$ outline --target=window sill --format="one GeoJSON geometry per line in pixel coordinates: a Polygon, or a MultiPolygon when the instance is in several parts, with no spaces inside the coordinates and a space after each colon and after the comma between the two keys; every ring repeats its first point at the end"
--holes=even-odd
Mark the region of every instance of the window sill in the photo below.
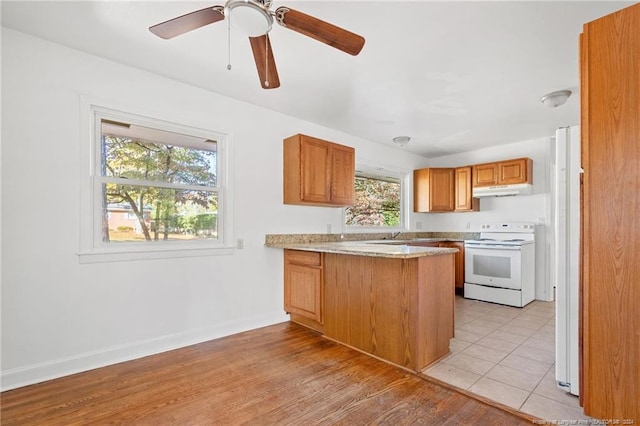
{"type": "Polygon", "coordinates": [[[391,227],[360,226],[345,225],[345,233],[381,233],[404,232],[409,232],[409,230],[401,226],[391,227]]]}
{"type": "Polygon", "coordinates": [[[88,251],[81,251],[78,253],[79,263],[83,264],[113,262],[165,259],[222,255],[230,255],[235,252],[235,248],[231,247],[202,247],[200,248],[185,248],[177,249],[173,248],[147,249],[132,249],[124,250],[102,249],[96,249],[88,251]]]}

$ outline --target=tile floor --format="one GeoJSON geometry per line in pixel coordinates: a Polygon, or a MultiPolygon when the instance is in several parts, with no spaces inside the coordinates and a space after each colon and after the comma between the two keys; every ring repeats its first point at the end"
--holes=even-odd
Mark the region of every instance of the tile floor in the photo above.
{"type": "Polygon", "coordinates": [[[546,420],[574,420],[587,419],[578,403],[578,398],[557,388],[555,381],[555,302],[534,301],[522,309],[466,299],[456,295],[455,314],[455,337],[450,344],[451,354],[423,371],[427,375],[546,420]]]}

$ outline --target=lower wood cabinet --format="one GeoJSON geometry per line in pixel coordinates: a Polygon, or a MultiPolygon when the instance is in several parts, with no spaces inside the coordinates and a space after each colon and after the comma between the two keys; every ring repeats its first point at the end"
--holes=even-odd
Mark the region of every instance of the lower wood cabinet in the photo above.
{"type": "Polygon", "coordinates": [[[465,267],[464,248],[464,242],[460,241],[446,241],[436,242],[438,241],[431,242],[428,241],[424,242],[412,242],[407,244],[412,246],[433,247],[454,248],[459,249],[458,253],[455,253],[455,275],[454,279],[455,285],[455,292],[458,294],[463,294],[464,288],[465,267]]]}
{"type": "Polygon", "coordinates": [[[322,253],[293,250],[285,250],[284,283],[284,297],[285,311],[291,314],[293,320],[322,332],[324,303],[323,290],[323,276],[322,253]]]}
{"type": "Polygon", "coordinates": [[[445,242],[440,242],[438,247],[455,248],[459,250],[455,255],[455,289],[457,294],[463,294],[464,289],[465,269],[464,246],[464,242],[452,241],[445,242]]]}
{"type": "Polygon", "coordinates": [[[454,334],[454,253],[449,253],[413,258],[396,258],[312,252],[286,249],[285,254],[285,309],[290,315],[292,321],[304,325],[321,333],[326,337],[414,371],[420,371],[449,353],[449,343],[454,334]]]}
{"type": "Polygon", "coordinates": [[[325,253],[325,289],[326,317],[323,334],[327,337],[414,371],[420,371],[449,353],[449,343],[454,334],[453,254],[404,259],[325,253]]]}

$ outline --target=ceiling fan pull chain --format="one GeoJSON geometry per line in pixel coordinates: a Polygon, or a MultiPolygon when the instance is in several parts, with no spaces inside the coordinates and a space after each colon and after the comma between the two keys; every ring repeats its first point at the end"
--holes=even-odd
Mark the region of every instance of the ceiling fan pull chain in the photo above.
{"type": "Polygon", "coordinates": [[[229,14],[229,16],[227,20],[228,24],[228,61],[227,70],[231,70],[232,66],[231,65],[231,48],[230,44],[231,24],[231,14],[229,14]]]}
{"type": "Polygon", "coordinates": [[[269,87],[268,72],[269,68],[268,67],[268,60],[269,54],[268,56],[269,41],[269,37],[267,33],[265,36],[266,37],[265,48],[265,87],[269,87]]]}

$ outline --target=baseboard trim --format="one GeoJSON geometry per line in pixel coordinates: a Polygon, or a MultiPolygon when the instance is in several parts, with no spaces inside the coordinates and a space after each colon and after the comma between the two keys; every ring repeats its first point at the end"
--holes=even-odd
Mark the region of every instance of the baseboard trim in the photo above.
{"type": "Polygon", "coordinates": [[[212,327],[202,328],[118,346],[109,347],[101,350],[88,352],[44,362],[20,367],[0,372],[0,390],[5,391],[66,376],[151,355],[156,354],[258,328],[288,321],[288,316],[283,312],[222,323],[212,327]]]}

